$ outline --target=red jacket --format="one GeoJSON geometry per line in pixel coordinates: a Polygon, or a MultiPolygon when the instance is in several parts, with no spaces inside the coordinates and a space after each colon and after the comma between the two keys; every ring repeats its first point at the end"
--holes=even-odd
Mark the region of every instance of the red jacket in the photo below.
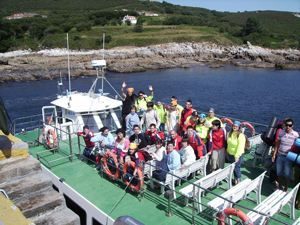
{"type": "Polygon", "coordinates": [[[221,128],[220,128],[216,131],[211,129],[209,133],[209,152],[212,152],[213,149],[221,149],[226,147],[226,138],[227,140],[226,130],[221,128]]]}
{"type": "Polygon", "coordinates": [[[193,149],[195,153],[196,157],[196,159],[198,159],[203,156],[205,156],[207,152],[205,144],[203,141],[198,135],[194,134],[190,139],[189,137],[190,145],[193,149]]]}
{"type": "MultiPolygon", "coordinates": [[[[95,146],[95,143],[91,142],[90,141],[91,138],[94,137],[94,133],[91,131],[89,131],[87,135],[86,136],[87,137],[83,137],[86,145],[86,147],[90,148],[95,146]]],[[[85,132],[78,132],[78,134],[80,137],[83,133],[85,135],[85,132]]]]}
{"type": "MultiPolygon", "coordinates": [[[[131,160],[131,161],[135,162],[135,168],[138,168],[138,166],[141,171],[142,171],[142,167],[141,166],[139,167],[139,166],[142,160],[143,161],[145,162],[145,159],[142,153],[138,151],[137,151],[134,156],[130,156],[131,160]]],[[[124,162],[125,160],[125,155],[124,157],[124,162]]]]}
{"type": "Polygon", "coordinates": [[[182,132],[184,125],[184,123],[187,119],[187,117],[191,116],[194,110],[195,109],[190,108],[190,109],[183,108],[185,109],[181,112],[181,115],[180,128],[182,132]]]}
{"type": "Polygon", "coordinates": [[[182,147],[182,139],[177,133],[177,135],[174,140],[173,138],[172,140],[175,144],[175,148],[173,148],[177,151],[179,151],[182,147]]]}
{"type": "Polygon", "coordinates": [[[154,144],[155,144],[155,140],[160,139],[164,139],[164,133],[162,132],[158,132],[156,129],[153,133],[149,130],[145,132],[151,139],[151,143],[154,144]]]}

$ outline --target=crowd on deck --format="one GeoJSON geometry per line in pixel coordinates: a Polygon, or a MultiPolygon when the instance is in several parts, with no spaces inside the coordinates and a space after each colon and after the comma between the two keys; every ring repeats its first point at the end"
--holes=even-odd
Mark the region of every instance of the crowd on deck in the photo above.
{"type": "MultiPolygon", "coordinates": [[[[135,167],[131,172],[134,176],[141,169],[140,165],[141,161],[146,161],[142,149],[149,149],[151,145],[155,145],[156,150],[150,153],[153,159],[158,161],[156,166],[162,170],[155,170],[153,176],[155,178],[163,181],[166,177],[166,171],[170,171],[179,168],[183,169],[195,161],[203,158],[208,154],[210,162],[207,169],[209,169],[213,172],[218,169],[223,169],[226,160],[231,163],[235,162],[234,177],[233,184],[237,184],[241,182],[241,165],[243,161],[247,138],[242,131],[242,124],[238,121],[234,121],[229,132],[226,131],[221,120],[214,115],[215,111],[212,107],[208,111],[208,116],[193,109],[191,100],[187,100],[185,107],[179,106],[176,96],[170,97],[170,106],[164,107],[162,102],[158,99],[155,104],[152,100],[153,98],[153,86],[149,86],[150,94],[148,97],[143,91],[139,91],[137,96],[134,92],[134,88],[127,88],[125,95],[124,90],[126,83],[122,84],[121,94],[123,98],[122,118],[122,128],[116,131],[117,137],[115,141],[107,126],[100,129],[100,134],[96,136],[89,129],[88,125],[83,126],[83,132],[77,132],[85,139],[86,147],[83,154],[91,158],[91,152],[96,142],[117,155],[120,164],[123,164],[127,155],[135,162],[135,167]],[[126,133],[130,135],[128,139],[126,133]]],[[[292,129],[294,124],[293,120],[286,118],[283,122],[283,128],[277,131],[273,156],[272,161],[276,161],[278,181],[278,188],[287,192],[288,185],[291,178],[292,162],[286,158],[288,151],[293,151],[300,155],[300,147],[294,145],[295,141],[300,135],[292,129]],[[285,188],[283,188],[282,183],[283,175],[285,178],[285,188]]],[[[300,168],[298,165],[295,169],[295,183],[297,184],[300,180],[300,168]]],[[[98,155],[95,159],[98,165],[96,169],[100,169],[101,155],[98,155]]],[[[300,199],[297,206],[300,210],[300,199]]],[[[197,172],[201,174],[202,170],[197,172]]]]}

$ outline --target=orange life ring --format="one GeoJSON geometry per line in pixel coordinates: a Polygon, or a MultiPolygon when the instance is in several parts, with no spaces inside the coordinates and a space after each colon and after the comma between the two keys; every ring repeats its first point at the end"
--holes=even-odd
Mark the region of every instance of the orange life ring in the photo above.
{"type": "MultiPolygon", "coordinates": [[[[143,188],[144,181],[142,172],[139,169],[137,173],[139,179],[140,179],[137,186],[134,186],[131,182],[130,184],[131,190],[135,192],[139,192],[141,189],[142,186],[143,188]]],[[[125,162],[123,168],[123,175],[124,177],[127,173],[127,170],[130,165],[131,167],[135,168],[135,162],[131,161],[128,162],[125,162]]],[[[128,185],[129,181],[127,181],[124,179],[126,185],[128,185]]]]}
{"type": "Polygon", "coordinates": [[[244,126],[248,127],[251,131],[251,137],[254,137],[255,135],[255,129],[254,128],[250,123],[246,122],[242,122],[242,124],[241,122],[242,126],[244,126]]]}
{"type": "Polygon", "coordinates": [[[222,118],[221,121],[222,123],[226,123],[225,122],[230,124],[231,128],[233,125],[233,124],[232,120],[231,120],[227,118],[222,118]]]}
{"type": "Polygon", "coordinates": [[[48,146],[52,149],[52,148],[56,148],[57,146],[57,140],[55,132],[51,129],[48,129],[47,134],[47,138],[46,136],[48,146]],[[53,140],[53,142],[50,141],[53,140]]]}
{"type": "Polygon", "coordinates": [[[219,214],[219,216],[218,225],[225,225],[225,220],[227,216],[232,215],[239,217],[244,223],[245,224],[250,225],[254,225],[252,221],[250,219],[243,211],[233,208],[228,208],[224,210],[219,214]]]}
{"type": "Polygon", "coordinates": [[[119,178],[120,175],[119,168],[120,167],[116,154],[112,153],[114,152],[109,151],[105,153],[102,160],[103,160],[103,165],[104,171],[108,174],[111,179],[115,179],[119,178]],[[117,169],[114,175],[113,173],[112,173],[109,168],[107,164],[107,160],[109,157],[113,158],[116,165],[117,169]]]}

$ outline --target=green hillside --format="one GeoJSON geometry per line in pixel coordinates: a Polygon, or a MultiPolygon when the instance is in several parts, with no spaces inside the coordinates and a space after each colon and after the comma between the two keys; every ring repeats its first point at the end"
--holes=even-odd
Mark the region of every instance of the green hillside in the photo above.
{"type": "Polygon", "coordinates": [[[16,13],[34,13],[39,14],[32,17],[11,20],[0,19],[0,52],[18,49],[28,49],[37,50],[45,48],[66,47],[66,33],[69,33],[71,49],[97,49],[102,47],[102,32],[106,31],[106,48],[112,48],[118,46],[143,46],[168,42],[205,41],[210,41],[225,45],[239,45],[249,41],[253,44],[273,48],[299,48],[300,32],[300,18],[296,17],[290,12],[267,11],[247,12],[239,13],[219,12],[202,8],[180,6],[171,4],[167,2],[156,2],[133,0],[17,0],[0,0],[0,18],[16,13]],[[125,24],[121,21],[126,14],[137,17],[138,25],[125,24]],[[145,16],[145,12],[156,13],[160,16],[145,16]],[[126,8],[128,11],[121,10],[126,8]]]}

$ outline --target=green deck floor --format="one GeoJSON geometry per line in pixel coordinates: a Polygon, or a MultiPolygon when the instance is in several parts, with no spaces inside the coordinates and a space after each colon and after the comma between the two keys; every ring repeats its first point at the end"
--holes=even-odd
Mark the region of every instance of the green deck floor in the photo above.
{"type": "MultiPolygon", "coordinates": [[[[192,216],[179,209],[183,209],[192,212],[190,208],[178,203],[178,201],[184,201],[183,197],[177,194],[177,201],[172,201],[180,208],[172,207],[173,217],[167,217],[165,214],[168,209],[167,201],[160,199],[165,197],[159,193],[159,190],[154,190],[147,186],[144,198],[140,198],[137,194],[128,190],[124,192],[125,185],[123,183],[109,179],[105,174],[102,179],[100,172],[94,171],[95,165],[87,162],[82,156],[82,161],[79,160],[77,138],[72,138],[72,149],[74,154],[72,163],[70,157],[51,163],[52,171],[55,175],[66,180],[65,182],[84,197],[108,215],[122,195],[124,196],[110,216],[115,219],[123,215],[127,215],[131,216],[145,224],[192,224],[192,216]]],[[[264,169],[255,169],[251,167],[253,157],[247,153],[244,158],[244,165],[242,165],[242,179],[249,178],[254,179],[262,173],[264,169]]],[[[46,152],[39,154],[49,161],[63,157],[69,154],[69,141],[59,142],[59,148],[65,150],[58,153],[46,152]]],[[[262,201],[273,192],[274,185],[268,182],[269,177],[266,174],[262,187],[262,201]]],[[[25,141],[32,141],[37,139],[37,131],[29,132],[26,136],[19,134],[15,136],[25,141]]],[[[30,152],[35,158],[37,153],[45,150],[44,146],[31,147],[30,152]]],[[[274,217],[288,223],[292,224],[294,221],[288,217],[277,213],[274,217]]],[[[243,200],[237,203],[250,208],[254,208],[256,204],[248,200],[243,200]]],[[[202,198],[202,203],[207,203],[215,197],[212,193],[206,193],[207,198],[202,198]]],[[[211,218],[202,214],[198,214],[195,210],[195,214],[205,221],[211,223],[211,218]]],[[[202,211],[207,215],[212,216],[212,211],[204,206],[202,211]]],[[[217,188],[211,190],[219,195],[225,191],[217,188]]],[[[194,224],[207,224],[197,218],[194,224]]],[[[254,192],[247,196],[253,199],[257,199],[254,192]]],[[[282,209],[289,214],[289,208],[287,205],[282,209]]],[[[222,181],[221,187],[227,188],[227,183],[222,181]]],[[[296,218],[300,217],[300,211],[296,209],[296,218]]],[[[49,168],[48,164],[42,160],[41,163],[47,168],[49,168]]],[[[290,182],[289,191],[293,188],[294,183],[290,182]]],[[[269,224],[281,224],[273,220],[269,224]]],[[[187,186],[189,183],[183,181],[182,186],[187,186]]],[[[182,187],[176,185],[176,190],[180,190],[182,187]]],[[[242,208],[236,207],[247,213],[248,211],[242,208]]],[[[81,140],[81,144],[85,143],[81,140]]],[[[189,181],[196,181],[192,179],[189,181]]]]}

